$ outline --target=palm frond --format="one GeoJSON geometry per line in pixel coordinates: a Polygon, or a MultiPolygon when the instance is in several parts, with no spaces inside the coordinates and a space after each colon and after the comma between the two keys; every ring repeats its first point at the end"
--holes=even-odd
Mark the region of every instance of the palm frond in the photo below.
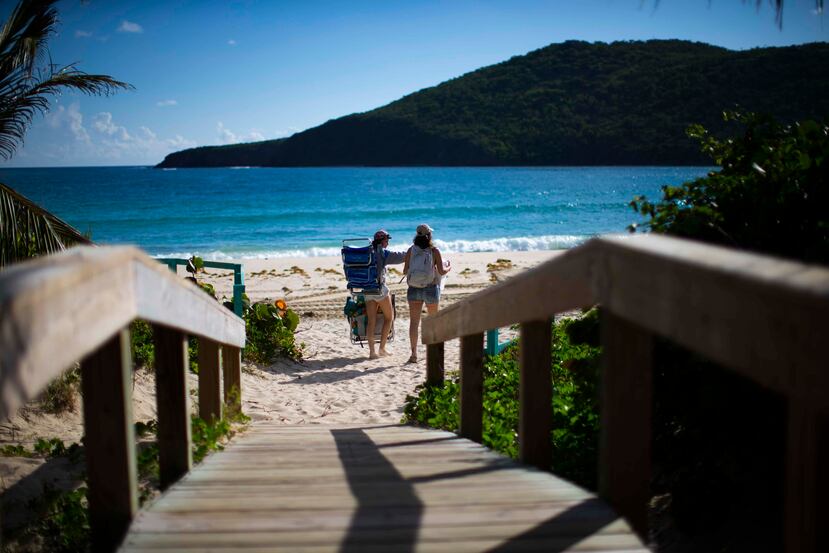
{"type": "Polygon", "coordinates": [[[35,256],[60,251],[73,244],[91,244],[92,242],[73,227],[8,186],[0,183],[0,267],[35,256]]]}
{"type": "Polygon", "coordinates": [[[23,141],[25,135],[36,114],[48,112],[49,106],[48,96],[58,94],[64,89],[74,89],[85,94],[96,95],[109,95],[119,89],[133,89],[131,85],[114,79],[106,75],[90,75],[76,69],[73,64],[51,72],[47,79],[39,81],[26,78],[18,73],[16,83],[13,74],[4,80],[0,75],[0,158],[9,159],[23,141]]]}
{"type": "Polygon", "coordinates": [[[15,68],[22,68],[30,74],[37,63],[44,62],[48,52],[47,43],[54,31],[58,20],[57,12],[54,6],[57,0],[21,0],[14,9],[0,31],[0,73],[5,73],[11,71],[15,68]]]}

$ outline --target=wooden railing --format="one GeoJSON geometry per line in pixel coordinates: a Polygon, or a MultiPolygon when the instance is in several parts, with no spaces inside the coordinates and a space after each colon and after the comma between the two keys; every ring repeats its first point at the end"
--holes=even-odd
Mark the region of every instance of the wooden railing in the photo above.
{"type": "Polygon", "coordinates": [[[191,469],[190,412],[187,384],[188,354],[188,334],[199,339],[199,415],[207,420],[221,416],[222,402],[219,369],[223,361],[225,401],[238,410],[241,405],[241,349],[245,343],[244,322],[191,284],[171,274],[165,267],[133,247],[82,247],[9,267],[0,272],[0,420],[6,420],[22,405],[34,398],[49,382],[80,359],[92,543],[93,551],[111,551],[119,544],[137,511],[137,485],[134,425],[131,400],[132,372],[128,326],[135,318],[152,322],[154,335],[160,482],[164,489],[191,469]]]}
{"type": "Polygon", "coordinates": [[[560,311],[600,304],[603,353],[599,474],[599,493],[644,535],[651,474],[652,351],[653,335],[664,337],[786,397],[788,407],[784,528],[786,551],[829,551],[829,326],[829,269],[665,237],[640,235],[635,237],[597,238],[523,274],[485,290],[424,319],[421,339],[427,346],[427,383],[440,384],[443,379],[443,342],[460,337],[460,434],[480,442],[482,429],[482,334],[488,329],[520,323],[520,458],[547,471],[551,465],[551,380],[550,367],[551,317],[560,311]]]}

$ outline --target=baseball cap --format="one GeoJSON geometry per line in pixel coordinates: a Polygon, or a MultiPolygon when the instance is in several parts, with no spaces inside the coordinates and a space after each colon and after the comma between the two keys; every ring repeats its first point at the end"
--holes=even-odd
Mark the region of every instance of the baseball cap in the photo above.
{"type": "Polygon", "coordinates": [[[386,238],[391,239],[391,235],[387,234],[389,233],[383,229],[377,231],[374,235],[374,239],[375,241],[384,239],[386,238]]]}
{"type": "Polygon", "coordinates": [[[419,224],[416,230],[416,234],[420,236],[425,235],[431,234],[434,230],[427,224],[419,224]]]}

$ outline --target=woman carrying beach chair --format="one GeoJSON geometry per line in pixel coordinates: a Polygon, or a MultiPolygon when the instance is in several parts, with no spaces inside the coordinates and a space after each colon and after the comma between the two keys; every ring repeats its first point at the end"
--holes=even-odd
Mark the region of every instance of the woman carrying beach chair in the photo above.
{"type": "Polygon", "coordinates": [[[375,359],[381,356],[388,356],[389,354],[386,350],[386,342],[394,320],[394,313],[389,289],[386,283],[387,270],[386,266],[392,264],[400,264],[404,262],[405,253],[387,250],[391,237],[384,229],[376,231],[372,245],[374,249],[379,288],[376,296],[366,296],[367,332],[367,339],[369,347],[369,359],[375,359]],[[377,320],[378,308],[383,314],[383,325],[378,353],[375,353],[374,338],[374,332],[377,320]]]}
{"type": "MultiPolygon", "coordinates": [[[[350,239],[344,241],[343,254],[344,268],[350,289],[355,300],[360,296],[365,302],[365,337],[369,345],[369,358],[373,359],[389,355],[385,347],[393,327],[394,311],[391,295],[386,284],[387,265],[403,263],[405,253],[386,250],[391,236],[383,229],[376,232],[370,246],[361,248],[347,247],[346,242],[356,241],[350,239]],[[375,352],[375,329],[377,324],[378,312],[382,313],[382,329],[380,333],[379,351],[375,352]]],[[[357,331],[358,337],[362,335],[358,326],[357,331]]]]}

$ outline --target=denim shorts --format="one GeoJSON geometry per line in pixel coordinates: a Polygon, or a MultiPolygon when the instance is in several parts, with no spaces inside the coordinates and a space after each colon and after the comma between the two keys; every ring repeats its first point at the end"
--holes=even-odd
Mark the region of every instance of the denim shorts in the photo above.
{"type": "Polygon", "coordinates": [[[407,301],[422,301],[428,304],[435,304],[439,303],[440,295],[440,289],[438,285],[432,285],[422,288],[409,287],[407,293],[407,301]]]}

